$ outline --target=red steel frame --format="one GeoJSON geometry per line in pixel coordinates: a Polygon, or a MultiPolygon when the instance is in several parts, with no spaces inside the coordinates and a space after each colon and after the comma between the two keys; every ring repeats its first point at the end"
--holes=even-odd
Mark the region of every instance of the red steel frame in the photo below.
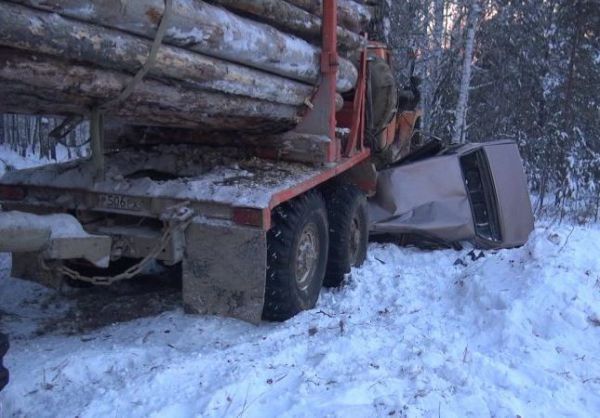
{"type": "MultiPolygon", "coordinates": [[[[322,26],[322,43],[321,72],[323,77],[327,82],[325,85],[328,91],[329,121],[328,131],[333,144],[336,138],[336,125],[337,123],[335,114],[336,104],[336,93],[337,73],[339,65],[337,47],[337,0],[323,0],[322,26]]],[[[333,157],[333,153],[337,151],[334,147],[334,145],[330,145],[330,157],[333,157]]]]}
{"type": "Polygon", "coordinates": [[[280,204],[293,198],[325,182],[365,161],[370,155],[370,150],[364,147],[365,107],[366,87],[367,55],[366,46],[361,55],[358,78],[353,101],[348,103],[344,106],[346,110],[341,116],[341,125],[350,128],[350,134],[343,150],[336,134],[338,123],[336,116],[336,90],[338,63],[337,40],[337,0],[323,0],[323,18],[321,68],[322,82],[316,94],[315,106],[306,118],[309,122],[305,124],[305,128],[323,131],[324,126],[310,126],[316,123],[323,123],[323,119],[315,118],[311,119],[310,113],[324,113],[328,115],[327,137],[331,138],[327,161],[333,166],[310,179],[278,193],[272,197],[268,208],[262,210],[250,208],[234,208],[234,223],[259,226],[267,231],[271,226],[271,210],[280,204]]]}

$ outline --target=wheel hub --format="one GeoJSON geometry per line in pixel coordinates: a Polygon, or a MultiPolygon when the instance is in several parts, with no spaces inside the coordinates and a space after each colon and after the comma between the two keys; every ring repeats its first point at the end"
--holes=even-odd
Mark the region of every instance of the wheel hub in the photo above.
{"type": "Polygon", "coordinates": [[[317,267],[320,249],[319,247],[317,226],[312,223],[307,225],[306,225],[301,235],[297,249],[296,264],[296,278],[299,289],[304,291],[308,288],[311,282],[310,278],[312,277],[317,267]]]}

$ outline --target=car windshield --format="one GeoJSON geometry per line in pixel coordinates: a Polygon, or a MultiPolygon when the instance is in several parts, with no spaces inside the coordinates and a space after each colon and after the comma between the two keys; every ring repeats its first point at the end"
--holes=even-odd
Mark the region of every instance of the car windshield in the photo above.
{"type": "Polygon", "coordinates": [[[460,157],[461,165],[470,203],[472,208],[476,234],[481,238],[492,241],[501,241],[502,238],[498,221],[497,210],[493,183],[489,174],[488,164],[484,153],[479,150],[460,157]]]}

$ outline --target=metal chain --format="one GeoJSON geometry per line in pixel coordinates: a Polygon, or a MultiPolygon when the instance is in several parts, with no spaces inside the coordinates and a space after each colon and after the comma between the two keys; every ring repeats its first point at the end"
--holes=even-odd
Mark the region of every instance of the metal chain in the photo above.
{"type": "Polygon", "coordinates": [[[192,221],[191,217],[183,222],[168,224],[161,238],[154,247],[142,260],[118,275],[112,276],[89,276],[83,275],[77,271],[63,265],[59,266],[56,270],[67,277],[96,285],[109,285],[117,281],[126,280],[130,279],[136,276],[165,249],[169,241],[175,232],[184,231],[192,221]]]}

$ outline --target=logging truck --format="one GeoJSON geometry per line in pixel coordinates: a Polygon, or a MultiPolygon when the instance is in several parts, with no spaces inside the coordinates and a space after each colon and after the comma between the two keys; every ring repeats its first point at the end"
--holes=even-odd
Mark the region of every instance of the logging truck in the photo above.
{"type": "Polygon", "coordinates": [[[390,52],[384,44],[368,40],[364,27],[366,5],[352,0],[234,1],[143,0],[122,9],[106,0],[86,9],[82,0],[48,1],[24,0],[0,3],[0,111],[63,115],[67,118],[55,134],[57,138],[84,117],[90,118],[90,158],[6,173],[0,180],[0,251],[12,252],[12,276],[58,287],[67,280],[103,285],[134,278],[155,262],[181,270],[183,303],[187,312],[228,316],[256,323],[262,320],[285,320],[315,306],[322,286],[339,287],[352,269],[365,261],[369,234],[419,237],[440,243],[470,240],[485,247],[509,247],[523,244],[533,224],[526,182],[516,145],[505,141],[449,147],[419,135],[418,82],[398,89],[391,66],[390,52]]]}

